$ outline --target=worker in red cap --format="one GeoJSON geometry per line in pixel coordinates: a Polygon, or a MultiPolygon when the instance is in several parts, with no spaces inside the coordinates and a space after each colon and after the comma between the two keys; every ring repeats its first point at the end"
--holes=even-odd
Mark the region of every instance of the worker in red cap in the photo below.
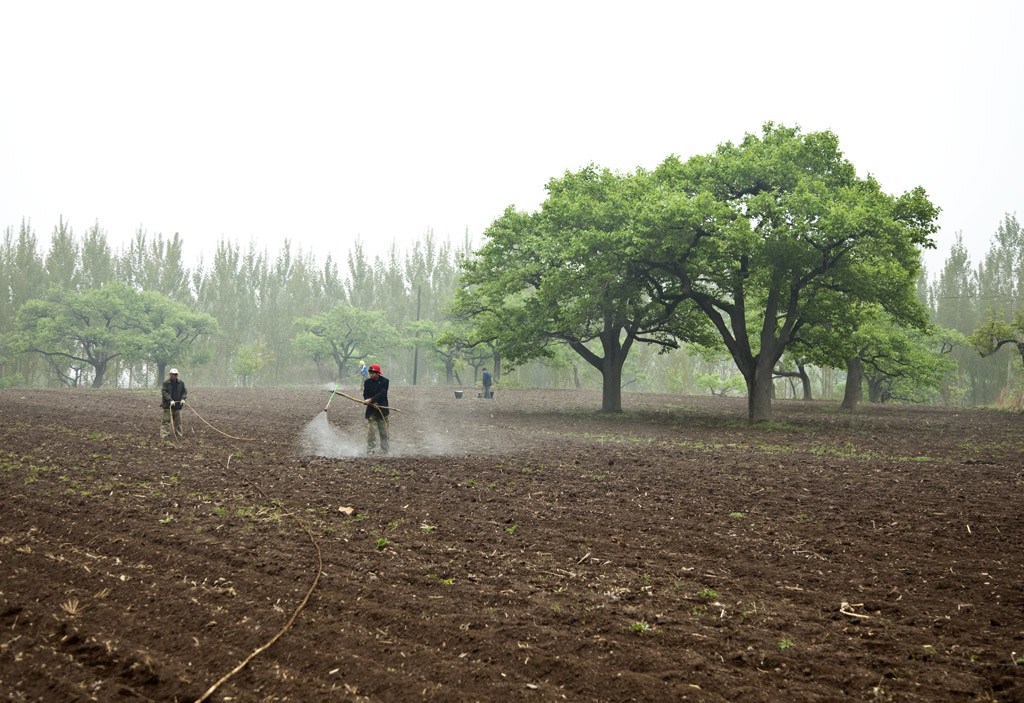
{"type": "Polygon", "coordinates": [[[376,444],[376,435],[379,434],[381,452],[385,454],[389,453],[389,432],[387,418],[389,414],[388,403],[388,396],[389,380],[381,374],[381,369],[378,364],[374,363],[369,366],[369,377],[364,381],[363,390],[364,404],[367,406],[365,416],[368,422],[367,443],[367,454],[373,454],[376,444]]]}

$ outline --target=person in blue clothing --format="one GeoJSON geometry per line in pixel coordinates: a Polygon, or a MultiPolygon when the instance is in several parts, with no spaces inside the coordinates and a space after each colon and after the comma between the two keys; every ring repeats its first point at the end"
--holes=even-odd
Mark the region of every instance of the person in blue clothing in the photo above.
{"type": "Polygon", "coordinates": [[[389,453],[388,398],[389,380],[381,374],[381,367],[375,363],[369,366],[368,373],[368,378],[364,381],[363,390],[364,403],[367,407],[365,413],[368,424],[367,439],[367,453],[373,453],[376,445],[376,437],[379,433],[381,452],[385,454],[389,453]]]}
{"type": "Polygon", "coordinates": [[[368,377],[368,369],[364,361],[360,361],[359,375],[366,377],[368,377]]]}
{"type": "Polygon", "coordinates": [[[490,398],[490,389],[492,381],[492,377],[490,372],[485,367],[482,374],[483,394],[483,398],[490,398]]]}

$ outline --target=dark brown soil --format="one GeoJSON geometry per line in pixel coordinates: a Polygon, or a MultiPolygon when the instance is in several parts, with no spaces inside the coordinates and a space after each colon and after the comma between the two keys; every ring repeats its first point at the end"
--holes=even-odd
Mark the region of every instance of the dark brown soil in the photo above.
{"type": "Polygon", "coordinates": [[[1015,413],[865,406],[851,415],[820,402],[776,402],[773,425],[747,428],[745,401],[627,393],[622,416],[601,415],[596,392],[498,390],[491,401],[445,389],[392,388],[392,456],[365,456],[362,407],[337,396],[324,414],[327,393],[314,389],[192,389],[184,440],[171,447],[159,442],[158,393],[0,390],[0,694],[9,701],[194,701],[291,623],[284,633],[211,693],[214,701],[1024,701],[1023,417],[1015,413]]]}

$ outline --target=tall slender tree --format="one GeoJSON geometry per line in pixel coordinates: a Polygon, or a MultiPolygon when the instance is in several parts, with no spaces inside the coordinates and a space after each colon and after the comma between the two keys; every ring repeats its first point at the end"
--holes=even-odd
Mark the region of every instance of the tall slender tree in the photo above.
{"type": "Polygon", "coordinates": [[[115,279],[116,259],[108,242],[106,233],[97,222],[87,230],[81,246],[81,289],[87,289],[98,288],[115,279]]]}
{"type": "Polygon", "coordinates": [[[61,217],[52,234],[50,245],[45,262],[47,286],[67,291],[75,291],[79,289],[80,281],[79,252],[71,227],[61,217]]]}

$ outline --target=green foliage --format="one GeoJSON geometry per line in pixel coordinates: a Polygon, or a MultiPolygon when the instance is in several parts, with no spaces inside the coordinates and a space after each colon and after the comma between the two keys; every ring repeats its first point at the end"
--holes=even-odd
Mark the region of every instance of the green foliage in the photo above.
{"type": "MultiPolygon", "coordinates": [[[[859,388],[863,380],[867,381],[870,401],[878,403],[893,401],[926,402],[938,395],[943,381],[956,367],[948,355],[955,345],[963,343],[963,336],[954,330],[946,330],[933,325],[905,324],[877,304],[857,304],[855,316],[848,318],[841,326],[807,327],[790,348],[798,356],[823,365],[846,362],[848,367],[847,382],[859,388]]],[[[857,398],[848,393],[844,406],[851,409],[857,398]]]]}
{"type": "Polygon", "coordinates": [[[293,321],[301,331],[294,337],[293,344],[300,352],[316,361],[333,360],[337,369],[338,378],[344,378],[350,362],[385,353],[399,344],[400,339],[397,331],[386,321],[384,312],[363,310],[345,305],[339,305],[326,312],[307,318],[298,318],[293,321]]]}
{"type": "Polygon", "coordinates": [[[19,372],[14,374],[5,376],[0,379],[0,389],[12,388],[24,385],[25,381],[19,372]]]}
{"type": "Polygon", "coordinates": [[[642,620],[632,623],[631,629],[634,633],[641,634],[648,632],[652,629],[649,623],[646,622],[646,620],[642,620]]]}
{"type": "Polygon", "coordinates": [[[957,365],[956,373],[947,379],[943,387],[943,401],[950,404],[989,404],[998,402],[1019,384],[1023,375],[1021,365],[1006,363],[1002,354],[995,354],[1001,341],[1012,339],[1013,322],[1006,319],[1005,311],[1009,311],[1012,319],[1014,312],[1024,309],[1024,234],[1016,217],[1007,214],[992,238],[989,250],[977,266],[972,266],[962,235],[958,234],[951,251],[936,281],[929,291],[936,324],[972,337],[970,343],[957,345],[951,350],[950,357],[957,365]]]}
{"type": "Polygon", "coordinates": [[[195,358],[191,353],[192,346],[200,336],[217,334],[217,322],[208,315],[191,312],[186,306],[153,292],[139,292],[121,282],[112,282],[99,289],[90,289],[81,293],[53,289],[45,298],[27,301],[18,312],[18,329],[11,345],[17,350],[35,352],[42,356],[61,382],[74,387],[91,375],[93,388],[103,385],[109,365],[115,360],[155,362],[161,369],[169,363],[176,363],[195,358]]]}
{"type": "Polygon", "coordinates": [[[240,348],[232,362],[232,369],[242,380],[243,386],[249,386],[253,378],[257,376],[264,367],[273,360],[273,352],[268,349],[267,345],[259,340],[240,348]]]}
{"type": "Polygon", "coordinates": [[[473,318],[478,339],[491,340],[511,364],[552,355],[551,345],[564,342],[588,364],[602,373],[603,383],[602,410],[621,412],[621,369],[634,343],[644,341],[672,349],[680,338],[700,338],[704,328],[675,304],[665,305],[652,301],[645,290],[636,257],[632,255],[634,215],[648,181],[638,175],[624,175],[591,166],[548,182],[548,196],[539,212],[525,213],[510,208],[485,231],[486,244],[462,265],[462,286],[456,296],[456,314],[473,318]]]}
{"type": "Polygon", "coordinates": [[[209,314],[194,312],[186,305],[154,291],[146,290],[140,294],[142,309],[148,331],[140,355],[142,359],[153,362],[158,366],[157,378],[164,378],[164,369],[173,364],[196,366],[208,360],[210,355],[196,350],[195,344],[202,336],[211,337],[219,334],[220,329],[216,319],[209,314]]]}
{"type": "MultiPolygon", "coordinates": [[[[969,344],[982,358],[992,356],[1004,346],[1015,347],[1024,368],[1024,307],[1020,307],[1010,322],[1006,322],[1004,313],[1001,309],[994,313],[991,309],[987,310],[985,318],[968,339],[969,344]]],[[[1021,397],[1024,397],[1024,388],[1015,394],[1017,399],[1015,402],[1019,405],[1021,397]]],[[[1008,381],[1007,386],[1012,384],[1008,381]]]]}
{"type": "Polygon", "coordinates": [[[724,379],[717,374],[706,374],[698,372],[694,374],[694,385],[699,388],[706,389],[711,395],[726,396],[732,393],[741,393],[745,390],[746,386],[744,379],[739,375],[734,375],[724,379]]]}
{"type": "Polygon", "coordinates": [[[409,321],[403,329],[407,343],[425,352],[443,369],[447,384],[451,385],[455,379],[457,365],[460,360],[463,349],[467,343],[464,331],[451,322],[446,322],[440,325],[430,320],[409,321]]]}
{"type": "Polygon", "coordinates": [[[1024,344],[1024,310],[1019,310],[1010,322],[1006,322],[1004,310],[1000,309],[994,313],[989,307],[983,320],[968,338],[968,343],[983,357],[994,353],[1003,346],[1008,344],[1016,346],[1024,344]]]}
{"type": "Polygon", "coordinates": [[[651,176],[658,187],[645,205],[635,251],[642,255],[649,268],[650,289],[662,302],[693,300],[714,325],[747,383],[750,422],[769,421],[772,372],[780,358],[804,327],[846,323],[856,316],[856,302],[876,303],[900,320],[922,326],[926,317],[914,294],[921,247],[930,247],[937,211],[919,187],[898,197],[885,194],[873,177],[860,178],[839,150],[837,137],[830,132],[803,134],[798,130],[768,123],[760,136],[748,134],[740,144],[722,143],[715,153],[686,160],[670,157],[651,176]]]}
{"type": "MultiPolygon", "coordinates": [[[[257,339],[266,345],[267,360],[259,372],[263,383],[308,381],[312,371],[324,382],[338,373],[330,355],[308,354],[292,340],[302,331],[294,322],[344,305],[381,312],[406,338],[387,349],[385,361],[396,375],[410,370],[414,348],[436,374],[450,368],[453,379],[485,365],[501,375],[502,386],[607,387],[617,372],[620,388],[706,394],[695,382],[717,376],[716,393],[735,377],[725,365],[694,356],[693,349],[657,354],[665,346],[632,344],[625,358],[604,333],[588,339],[529,334],[575,317],[603,330],[603,301],[623,299],[614,273],[639,279],[637,302],[681,303],[687,285],[704,295],[724,326],[711,341],[738,370],[751,356],[766,363],[791,318],[788,299],[771,291],[797,283],[797,322],[775,370],[807,363],[811,379],[821,378],[824,398],[842,385],[842,371],[854,342],[870,332],[869,309],[879,303],[891,318],[896,338],[871,344],[904,361],[899,373],[873,370],[865,355],[863,370],[867,391],[892,402],[906,399],[968,405],[1003,402],[1024,385],[1024,368],[997,345],[1013,346],[1015,318],[1024,307],[1024,235],[1015,216],[1004,216],[979,262],[972,262],[963,241],[979,242],[983,233],[959,234],[934,283],[921,268],[912,275],[900,234],[916,240],[910,248],[928,247],[929,205],[920,191],[888,197],[868,178],[858,177],[836,148],[834,136],[768,125],[761,133],[691,159],[671,157],[652,173],[613,174],[591,166],[552,180],[545,203],[537,213],[505,213],[491,227],[509,250],[488,269],[466,239],[456,248],[426,232],[407,253],[377,241],[366,247],[356,240],[339,264],[329,256],[322,262],[287,243],[276,253],[222,239],[213,257],[186,269],[183,238],[137,231],[123,249],[112,248],[98,222],[79,233],[62,219],[42,238],[25,221],[3,230],[0,246],[0,385],[83,384],[96,381],[96,368],[69,341],[44,353],[27,350],[17,314],[32,300],[48,304],[118,282],[137,292],[153,293],[207,319],[151,320],[148,341],[108,359],[103,384],[160,382],[168,364],[187,366],[190,383],[226,384],[238,377],[233,365],[257,339]],[[458,258],[481,265],[482,285],[466,284],[467,304],[449,321],[447,305],[455,292],[458,258]],[[940,340],[922,326],[922,308],[908,303],[909,280],[943,332],[940,340]],[[687,281],[652,265],[664,265],[692,275],[687,281]],[[714,307],[715,300],[735,305],[735,310],[714,307]],[[502,355],[522,351],[501,367],[502,355]],[[905,372],[921,365],[918,380],[905,372]],[[470,327],[449,334],[448,325],[470,327]]],[[[625,348],[629,330],[623,327],[618,342],[625,348]]]]}
{"type": "Polygon", "coordinates": [[[942,380],[955,366],[944,352],[949,348],[947,340],[960,335],[930,326],[924,331],[899,325],[887,315],[883,314],[858,328],[854,336],[868,385],[870,402],[885,402],[893,400],[920,402],[930,399],[931,392],[939,390],[942,380]]]}

